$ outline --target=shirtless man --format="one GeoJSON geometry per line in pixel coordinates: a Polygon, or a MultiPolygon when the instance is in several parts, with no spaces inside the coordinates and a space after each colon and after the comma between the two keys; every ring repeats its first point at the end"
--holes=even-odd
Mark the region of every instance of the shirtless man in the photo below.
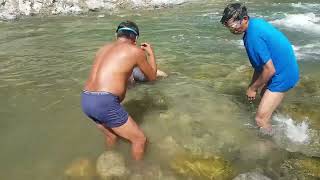
{"type": "Polygon", "coordinates": [[[127,21],[120,23],[116,31],[117,40],[104,46],[97,52],[91,72],[82,93],[82,108],[84,113],[90,118],[97,123],[97,127],[104,133],[108,145],[111,146],[116,142],[117,135],[130,141],[132,145],[131,150],[133,159],[138,160],[142,159],[144,152],[146,140],[146,137],[136,123],[120,104],[125,97],[128,80],[132,73],[134,67],[139,67],[140,69],[149,81],[153,81],[156,79],[157,71],[157,66],[153,50],[149,43],[142,43],[140,48],[136,46],[136,41],[139,35],[139,30],[136,24],[130,21],[127,21]]]}

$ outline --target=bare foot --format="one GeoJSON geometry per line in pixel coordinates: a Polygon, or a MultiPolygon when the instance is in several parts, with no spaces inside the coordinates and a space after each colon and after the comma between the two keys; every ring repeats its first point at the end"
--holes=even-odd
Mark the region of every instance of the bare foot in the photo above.
{"type": "Polygon", "coordinates": [[[168,75],[164,72],[160,70],[157,70],[157,77],[167,77],[168,75]]]}

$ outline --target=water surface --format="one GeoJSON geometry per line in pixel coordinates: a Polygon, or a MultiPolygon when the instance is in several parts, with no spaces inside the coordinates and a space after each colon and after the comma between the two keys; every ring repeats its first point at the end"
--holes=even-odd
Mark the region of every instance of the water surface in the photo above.
{"type": "MultiPolygon", "coordinates": [[[[306,135],[307,131],[318,131],[320,127],[320,75],[319,71],[320,65],[320,4],[316,2],[278,1],[274,0],[267,3],[260,1],[251,1],[247,3],[251,16],[263,17],[272,23],[286,34],[293,44],[297,54],[301,71],[301,81],[297,88],[288,93],[279,111],[284,117],[273,121],[273,125],[288,124],[288,118],[294,119],[293,128],[298,128],[297,135],[290,138],[280,133],[276,139],[260,137],[253,119],[256,107],[247,103],[245,99],[245,90],[250,80],[251,68],[241,41],[241,36],[231,35],[219,22],[221,12],[226,2],[194,3],[176,7],[151,11],[146,10],[122,11],[101,17],[102,12],[85,15],[62,17],[32,17],[13,22],[1,22],[0,31],[0,118],[0,141],[1,145],[0,162],[0,179],[52,180],[63,179],[66,166],[75,159],[81,157],[96,159],[105,149],[102,136],[93,123],[82,114],[80,107],[80,93],[89,72],[95,52],[104,44],[114,39],[114,31],[119,22],[128,19],[134,20],[140,27],[141,36],[139,42],[149,41],[155,49],[158,66],[170,75],[167,79],[163,79],[153,84],[141,84],[128,91],[124,104],[127,110],[140,125],[150,140],[150,144],[144,162],[154,166],[160,166],[163,173],[182,180],[186,178],[177,175],[170,167],[170,156],[167,150],[162,150],[167,138],[172,139],[181,147],[194,154],[203,155],[218,155],[229,161],[234,167],[237,173],[246,172],[259,167],[269,176],[275,179],[279,178],[279,168],[282,162],[290,156],[289,151],[297,152],[305,156],[319,156],[320,147],[299,146],[293,141],[302,134],[306,135]],[[308,123],[307,130],[298,126],[300,122],[308,123]]],[[[130,163],[128,142],[121,141],[118,149],[130,163]]]]}

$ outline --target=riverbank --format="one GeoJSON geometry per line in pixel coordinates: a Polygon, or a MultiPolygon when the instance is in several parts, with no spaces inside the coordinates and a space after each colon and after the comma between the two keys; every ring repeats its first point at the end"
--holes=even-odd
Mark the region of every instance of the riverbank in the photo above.
{"type": "Polygon", "coordinates": [[[12,20],[17,19],[24,16],[41,15],[55,15],[80,14],[87,13],[91,11],[100,11],[111,14],[117,10],[126,8],[133,9],[154,9],[166,7],[170,7],[176,5],[180,5],[191,1],[187,0],[42,0],[38,1],[32,0],[2,0],[0,7],[0,19],[5,20],[12,20]]]}

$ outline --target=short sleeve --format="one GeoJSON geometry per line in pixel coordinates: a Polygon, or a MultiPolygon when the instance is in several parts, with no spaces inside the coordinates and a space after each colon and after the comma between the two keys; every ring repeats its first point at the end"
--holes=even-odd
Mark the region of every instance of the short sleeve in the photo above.
{"type": "Polygon", "coordinates": [[[263,66],[265,64],[271,59],[270,51],[269,50],[266,42],[263,38],[259,37],[258,36],[255,40],[255,45],[254,49],[256,57],[259,62],[259,64],[263,66]]]}

